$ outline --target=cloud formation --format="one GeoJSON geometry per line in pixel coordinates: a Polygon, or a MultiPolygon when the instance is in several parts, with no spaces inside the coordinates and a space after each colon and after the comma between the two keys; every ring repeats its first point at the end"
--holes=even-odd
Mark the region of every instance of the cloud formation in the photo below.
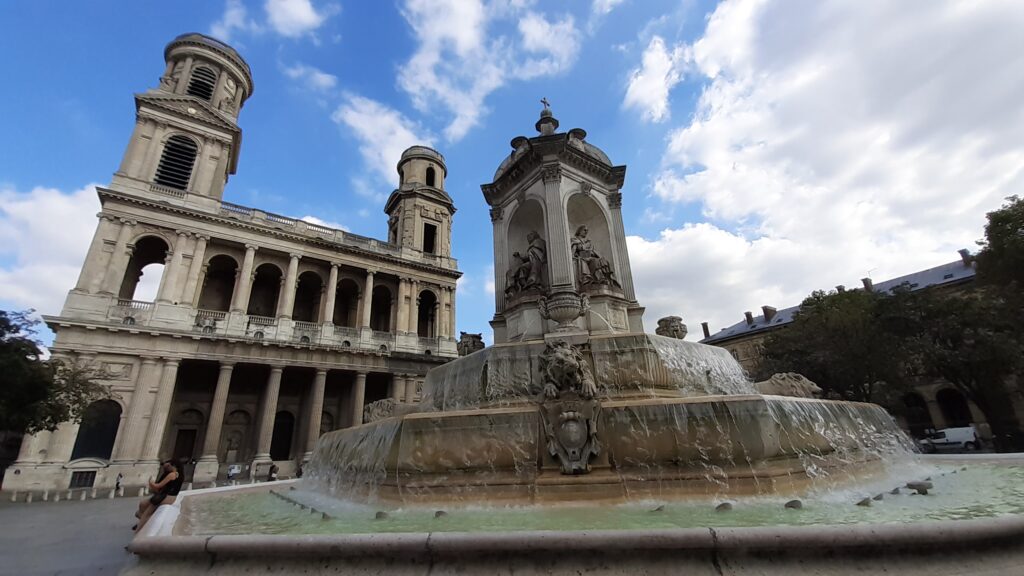
{"type": "Polygon", "coordinates": [[[486,5],[480,0],[406,0],[401,13],[412,28],[418,45],[415,53],[399,70],[399,85],[412,99],[414,106],[423,113],[441,107],[452,117],[443,132],[449,143],[461,139],[487,112],[485,101],[488,95],[513,79],[526,79],[557,74],[571,67],[579,51],[579,35],[571,15],[552,22],[540,14],[526,9],[523,2],[494,3],[486,5]],[[517,23],[518,38],[498,33],[496,22],[513,21],[517,23]],[[558,34],[557,42],[545,34],[558,34]]]}
{"type": "Polygon", "coordinates": [[[337,76],[321,71],[317,68],[301,63],[296,63],[291,66],[283,66],[282,70],[287,77],[298,82],[306,89],[316,92],[327,92],[334,89],[338,85],[338,80],[337,76]]]}
{"type": "Polygon", "coordinates": [[[623,103],[623,107],[637,109],[641,112],[642,118],[648,121],[661,122],[669,119],[669,94],[672,88],[682,80],[687,53],[686,46],[676,46],[669,52],[662,37],[653,36],[643,53],[641,65],[631,73],[623,103]]]}
{"type": "Polygon", "coordinates": [[[795,5],[754,0],[727,0],[710,16],[704,35],[685,49],[688,67],[705,84],[693,118],[672,131],[652,192],[666,206],[698,205],[708,222],[665,230],[656,240],[629,239],[640,301],[648,306],[648,323],[668,313],[682,314],[693,326],[705,318],[718,328],[740,321],[743,312],[766,304],[780,307],[797,304],[810,290],[857,284],[862,276],[885,279],[957,259],[956,249],[973,246],[983,232],[984,214],[1024,186],[1024,102],[1024,55],[1014,43],[1024,24],[1024,12],[1010,3],[907,2],[891,3],[828,2],[795,5]]]}
{"type": "Polygon", "coordinates": [[[332,4],[317,10],[310,0],[267,0],[264,6],[269,26],[279,34],[286,37],[295,38],[314,32],[331,16],[339,11],[339,6],[332,4]]]}
{"type": "Polygon", "coordinates": [[[34,308],[43,314],[59,314],[69,289],[74,287],[97,224],[95,216],[101,207],[93,184],[69,193],[52,188],[36,187],[28,192],[21,192],[9,187],[0,187],[0,300],[4,305],[19,308],[34,308]]]}
{"type": "Polygon", "coordinates": [[[396,163],[405,149],[416,144],[431,146],[434,140],[416,123],[407,118],[399,112],[377,101],[349,93],[331,116],[333,121],[348,128],[359,142],[359,148],[365,163],[387,182],[397,182],[396,163]]]}
{"type": "Polygon", "coordinates": [[[225,42],[231,42],[234,34],[237,31],[257,33],[262,31],[262,27],[249,17],[247,9],[241,0],[226,0],[224,11],[220,19],[212,24],[210,31],[211,35],[225,42]]]}

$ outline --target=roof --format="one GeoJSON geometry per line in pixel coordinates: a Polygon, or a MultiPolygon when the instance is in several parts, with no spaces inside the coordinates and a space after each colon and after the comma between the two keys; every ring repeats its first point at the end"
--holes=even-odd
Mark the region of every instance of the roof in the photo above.
{"type": "MultiPolygon", "coordinates": [[[[898,287],[906,285],[913,291],[935,286],[950,285],[972,280],[976,274],[975,264],[965,264],[963,258],[956,261],[873,284],[872,290],[876,292],[889,292],[898,287]]],[[[776,312],[770,321],[766,321],[764,315],[754,316],[752,324],[743,320],[699,341],[705,344],[713,344],[756,333],[766,331],[778,326],[793,322],[795,313],[800,310],[800,304],[776,312]]]]}

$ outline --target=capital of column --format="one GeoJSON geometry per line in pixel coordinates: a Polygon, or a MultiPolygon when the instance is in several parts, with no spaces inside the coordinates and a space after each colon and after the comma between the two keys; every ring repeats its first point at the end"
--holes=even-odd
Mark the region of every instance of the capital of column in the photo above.
{"type": "Polygon", "coordinates": [[[329,262],[330,267],[333,269],[338,269],[341,265],[340,263],[336,262],[329,262]]]}
{"type": "Polygon", "coordinates": [[[233,369],[236,363],[235,361],[222,361],[218,364],[220,364],[220,370],[228,370],[233,369]]]}
{"type": "Polygon", "coordinates": [[[302,259],[302,255],[300,254],[290,253],[289,256],[291,260],[297,261],[302,259]]]}
{"type": "Polygon", "coordinates": [[[153,357],[143,356],[145,357],[141,357],[141,360],[143,365],[153,365],[157,363],[159,358],[153,357]]]}
{"type": "Polygon", "coordinates": [[[608,194],[607,199],[608,204],[610,208],[616,209],[620,209],[622,204],[622,196],[621,192],[618,191],[608,194]]]}
{"type": "Polygon", "coordinates": [[[259,247],[259,246],[251,244],[245,244],[246,251],[250,251],[254,252],[258,251],[259,247]]]}
{"type": "Polygon", "coordinates": [[[97,213],[97,217],[102,220],[106,220],[110,222],[113,222],[119,219],[111,215],[107,214],[100,212],[102,213],[97,213]]]}
{"type": "Polygon", "coordinates": [[[164,358],[164,362],[165,366],[179,366],[181,362],[181,358],[164,358]]]}
{"type": "Polygon", "coordinates": [[[374,276],[378,271],[377,269],[370,268],[366,268],[366,274],[369,278],[370,277],[374,276]]]}
{"type": "Polygon", "coordinates": [[[271,373],[281,373],[285,367],[286,366],[280,365],[271,365],[271,373]]]}
{"type": "Polygon", "coordinates": [[[316,375],[319,376],[326,376],[328,369],[324,368],[317,368],[316,371],[316,375]]]}
{"type": "Polygon", "coordinates": [[[118,218],[118,219],[121,223],[124,226],[133,227],[137,225],[137,221],[129,219],[123,218],[118,218]]]}
{"type": "Polygon", "coordinates": [[[542,170],[542,179],[545,184],[559,181],[561,177],[561,168],[558,163],[544,164],[542,170]]]}
{"type": "Polygon", "coordinates": [[[184,230],[175,230],[175,234],[179,237],[182,238],[186,238],[192,234],[188,231],[184,230]]]}

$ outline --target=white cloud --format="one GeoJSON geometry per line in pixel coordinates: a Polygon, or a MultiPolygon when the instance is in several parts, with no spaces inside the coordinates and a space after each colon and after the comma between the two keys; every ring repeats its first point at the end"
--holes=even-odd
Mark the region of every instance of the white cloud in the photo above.
{"type": "Polygon", "coordinates": [[[686,46],[675,46],[670,53],[661,37],[653,36],[643,53],[641,66],[633,71],[630,77],[623,103],[624,108],[637,108],[645,120],[659,122],[669,119],[669,94],[672,88],[681,81],[687,54],[686,46]]]}
{"type": "Polygon", "coordinates": [[[251,32],[256,33],[260,32],[262,29],[255,21],[249,18],[247,10],[241,0],[226,0],[224,12],[219,20],[212,24],[210,31],[211,35],[225,42],[230,42],[235,31],[251,32]]]}
{"type": "Polygon", "coordinates": [[[600,15],[606,15],[619,5],[622,4],[624,0],[592,0],[591,12],[600,15]]]}
{"type": "Polygon", "coordinates": [[[795,305],[812,290],[855,284],[870,271],[876,281],[956,260],[956,249],[972,246],[983,233],[984,213],[1000,206],[1002,198],[1024,189],[1024,101],[1024,57],[1015,40],[1024,24],[1024,12],[1011,3],[906,2],[886,3],[837,2],[802,4],[731,1],[721,3],[709,19],[705,34],[690,47],[692,72],[706,81],[693,120],[673,131],[653,189],[656,197],[667,203],[698,204],[711,223],[666,230],[657,240],[629,239],[639,300],[648,306],[648,324],[669,313],[683,314],[693,329],[705,318],[718,328],[740,321],[744,310],[795,305]]]}
{"type": "Polygon", "coordinates": [[[60,312],[67,293],[76,283],[97,223],[95,216],[100,206],[93,184],[70,193],[65,193],[51,188],[37,187],[28,192],[21,192],[9,187],[0,187],[0,302],[7,306],[36,309],[43,314],[56,314],[60,312]]]}
{"type": "Polygon", "coordinates": [[[495,292],[494,267],[493,264],[488,266],[487,270],[485,272],[485,292],[488,294],[493,296],[495,292]]]}
{"type": "Polygon", "coordinates": [[[524,79],[560,73],[570,67],[578,54],[578,33],[570,16],[552,23],[536,13],[527,11],[527,2],[515,2],[484,4],[482,0],[406,0],[402,14],[412,28],[418,44],[416,52],[399,70],[399,86],[408,93],[419,111],[435,113],[439,107],[453,116],[443,132],[448,141],[458,141],[487,114],[486,97],[512,79],[524,79]],[[503,20],[516,20],[520,34],[519,41],[496,32],[493,24],[503,20]],[[561,45],[539,34],[544,30],[561,35],[561,45]]]}
{"type": "Polygon", "coordinates": [[[320,9],[315,8],[310,0],[267,0],[264,6],[269,24],[279,35],[295,38],[314,32],[331,16],[339,11],[339,6],[331,4],[320,9]]]}
{"type": "Polygon", "coordinates": [[[311,66],[301,63],[297,63],[292,66],[284,66],[283,71],[286,76],[291,79],[300,82],[306,89],[318,92],[326,92],[335,88],[339,82],[337,77],[311,66]]]}
{"type": "MultiPolygon", "coordinates": [[[[381,103],[361,96],[348,94],[343,102],[332,115],[332,120],[339,124],[345,124],[360,142],[360,151],[367,165],[388,182],[397,182],[396,166],[401,154],[406,148],[418,144],[432,146],[432,138],[426,135],[421,127],[407,118],[399,112],[381,103]]],[[[362,188],[356,186],[357,192],[362,188]]]]}
{"type": "Polygon", "coordinates": [[[349,231],[348,227],[340,223],[332,221],[326,221],[311,215],[307,215],[300,218],[302,221],[316,225],[344,231],[349,231]]]}

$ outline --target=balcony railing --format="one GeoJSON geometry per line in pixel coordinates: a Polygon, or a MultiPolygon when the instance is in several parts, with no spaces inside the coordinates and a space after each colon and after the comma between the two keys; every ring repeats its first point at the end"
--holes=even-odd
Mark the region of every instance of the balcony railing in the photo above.
{"type": "Polygon", "coordinates": [[[225,320],[227,316],[227,312],[210,310],[198,309],[197,312],[197,318],[208,319],[219,321],[225,320]]]}
{"type": "Polygon", "coordinates": [[[154,305],[153,302],[149,302],[126,299],[117,299],[117,307],[124,309],[137,310],[143,311],[152,309],[154,305]]]}
{"type": "Polygon", "coordinates": [[[154,192],[179,198],[184,198],[186,194],[186,191],[161,185],[154,183],[150,183],[150,191],[154,192]]]}
{"type": "Polygon", "coordinates": [[[335,336],[340,337],[348,337],[357,338],[360,332],[358,328],[344,326],[340,326],[336,325],[334,328],[334,332],[335,336]]]}
{"type": "Polygon", "coordinates": [[[260,326],[269,327],[277,325],[277,318],[273,317],[260,316],[256,315],[248,315],[248,324],[252,326],[260,326]]]}

